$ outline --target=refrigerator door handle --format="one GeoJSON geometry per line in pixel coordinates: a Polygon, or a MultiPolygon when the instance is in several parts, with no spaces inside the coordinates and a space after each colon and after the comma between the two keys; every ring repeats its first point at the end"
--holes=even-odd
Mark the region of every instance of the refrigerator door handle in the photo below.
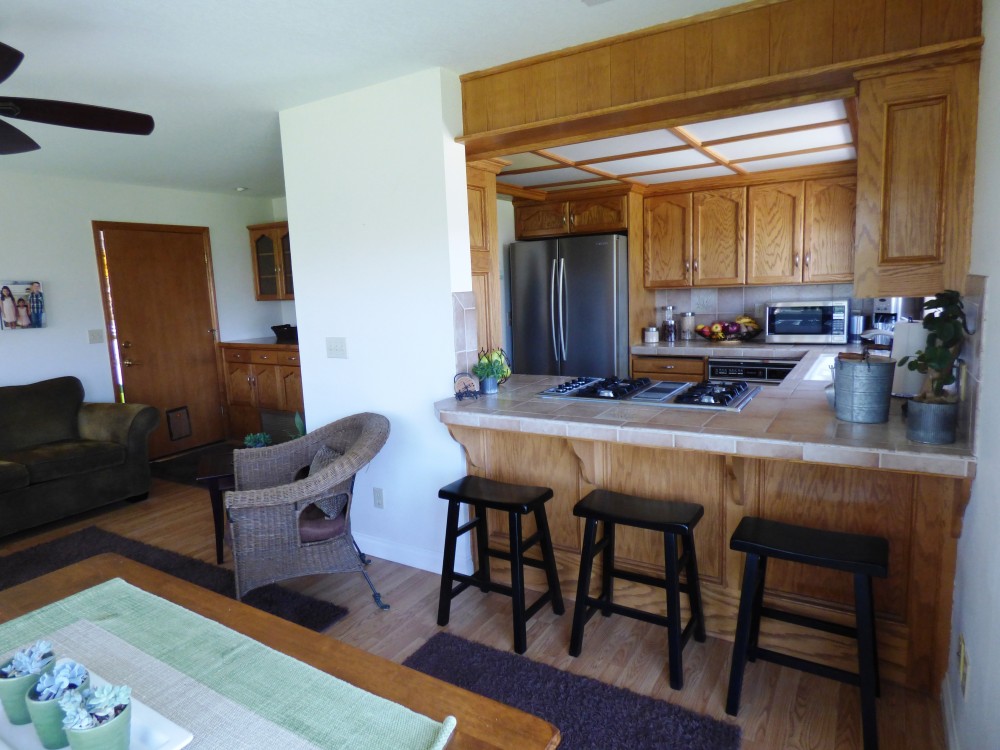
{"type": "Polygon", "coordinates": [[[556,271],[557,260],[553,258],[550,273],[550,320],[553,352],[557,361],[560,359],[556,333],[556,271]]]}
{"type": "Polygon", "coordinates": [[[560,275],[559,286],[560,308],[560,329],[562,348],[562,360],[566,361],[568,354],[567,331],[568,333],[568,286],[566,283],[566,278],[565,259],[560,259],[560,275]]]}

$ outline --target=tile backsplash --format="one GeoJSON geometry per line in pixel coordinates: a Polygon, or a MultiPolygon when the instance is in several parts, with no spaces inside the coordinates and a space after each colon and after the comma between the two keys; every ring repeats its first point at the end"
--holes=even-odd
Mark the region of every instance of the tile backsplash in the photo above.
{"type": "Polygon", "coordinates": [[[671,289],[655,291],[657,324],[662,322],[662,307],[673,304],[675,317],[686,310],[695,312],[696,323],[708,323],[720,319],[730,319],[736,315],[747,314],[760,321],[763,317],[765,304],[776,301],[851,299],[852,284],[820,284],[814,285],[763,286],[671,289]]]}

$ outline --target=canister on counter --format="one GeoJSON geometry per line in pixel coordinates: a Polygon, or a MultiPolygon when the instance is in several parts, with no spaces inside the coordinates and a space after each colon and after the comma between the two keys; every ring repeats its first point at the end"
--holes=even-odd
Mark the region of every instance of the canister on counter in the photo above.
{"type": "Polygon", "coordinates": [[[659,330],[656,326],[652,326],[643,329],[643,342],[646,344],[654,344],[659,342],[659,330]]]}
{"type": "Polygon", "coordinates": [[[695,337],[695,312],[682,312],[680,315],[680,338],[683,340],[693,340],[695,337]]]}

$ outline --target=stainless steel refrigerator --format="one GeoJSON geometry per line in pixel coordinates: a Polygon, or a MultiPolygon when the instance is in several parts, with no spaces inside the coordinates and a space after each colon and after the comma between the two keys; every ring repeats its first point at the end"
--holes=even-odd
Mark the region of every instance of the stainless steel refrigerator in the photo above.
{"type": "Polygon", "coordinates": [[[509,250],[509,271],[511,294],[512,368],[515,373],[606,377],[611,376],[628,377],[628,282],[626,237],[617,235],[597,235],[513,243],[509,250]]]}

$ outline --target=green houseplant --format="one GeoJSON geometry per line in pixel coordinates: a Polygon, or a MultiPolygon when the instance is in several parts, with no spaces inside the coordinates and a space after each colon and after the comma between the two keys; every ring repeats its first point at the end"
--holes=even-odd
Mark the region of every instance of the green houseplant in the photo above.
{"type": "Polygon", "coordinates": [[[914,355],[901,358],[898,366],[927,375],[926,380],[920,393],[907,403],[907,437],[916,442],[938,444],[954,442],[958,408],[958,393],[948,387],[956,383],[956,361],[960,355],[967,335],[971,335],[960,294],[953,290],[945,290],[924,301],[923,328],[928,332],[925,346],[914,355]]]}
{"type": "Polygon", "coordinates": [[[497,386],[509,377],[511,373],[509,359],[503,349],[494,349],[489,351],[482,349],[477,362],[471,370],[480,380],[480,389],[483,394],[493,394],[497,392],[497,386]]]}
{"type": "Polygon", "coordinates": [[[52,670],[54,666],[54,655],[51,644],[47,641],[40,640],[29,647],[15,652],[9,661],[0,666],[0,702],[11,724],[16,725],[26,724],[31,720],[26,704],[26,695],[34,687],[42,674],[52,670]]]}

